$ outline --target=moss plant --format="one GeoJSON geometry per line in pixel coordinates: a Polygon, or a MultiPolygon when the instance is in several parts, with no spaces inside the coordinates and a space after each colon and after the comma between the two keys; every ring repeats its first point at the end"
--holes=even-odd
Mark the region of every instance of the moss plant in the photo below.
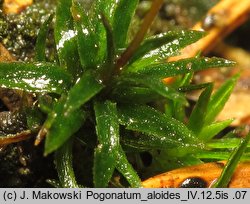
{"type": "Polygon", "coordinates": [[[146,169],[140,158],[142,152],[148,152],[152,157],[152,162],[149,168],[152,172],[158,172],[186,165],[201,163],[203,159],[227,159],[230,154],[230,148],[237,146],[239,141],[234,139],[217,140],[213,137],[230,124],[232,120],[215,122],[215,118],[222,109],[228,98],[237,80],[238,74],[226,82],[212,95],[213,84],[204,84],[194,85],[190,84],[194,72],[210,68],[234,66],[233,62],[219,58],[198,57],[171,62],[166,62],[168,57],[176,55],[181,48],[198,40],[204,36],[204,32],[192,31],[172,31],[149,37],[144,37],[162,2],[158,0],[154,1],[150,10],[146,16],[137,35],[131,40],[127,38],[138,0],[100,0],[95,0],[90,8],[85,8],[76,0],[58,0],[53,28],[57,52],[57,56],[49,62],[45,59],[47,32],[54,16],[50,17],[43,25],[38,36],[36,47],[36,62],[29,63],[25,62],[0,63],[0,84],[4,87],[18,89],[36,94],[36,102],[33,106],[24,105],[26,119],[28,124],[28,129],[37,134],[35,144],[38,145],[45,138],[44,155],[55,153],[55,162],[59,180],[55,185],[63,187],[76,187],[83,186],[106,187],[111,184],[135,187],[140,187],[142,171],[146,169]],[[203,90],[190,116],[185,114],[185,108],[189,105],[185,93],[197,89],[203,90]],[[165,77],[176,77],[173,83],[162,82],[165,77]],[[77,158],[77,162],[73,165],[73,158],[77,158]],[[121,178],[118,183],[117,176],[121,178]]]}

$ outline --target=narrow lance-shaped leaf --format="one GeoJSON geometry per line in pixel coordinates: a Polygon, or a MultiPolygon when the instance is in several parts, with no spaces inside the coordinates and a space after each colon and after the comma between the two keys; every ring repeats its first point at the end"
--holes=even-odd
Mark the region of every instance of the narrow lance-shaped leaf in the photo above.
{"type": "Polygon", "coordinates": [[[169,62],[157,63],[151,64],[147,66],[139,66],[133,69],[128,69],[128,71],[123,73],[124,77],[137,77],[139,78],[143,76],[150,76],[155,79],[159,79],[160,78],[162,79],[166,77],[172,77],[174,76],[186,74],[192,72],[203,70],[208,68],[225,67],[230,67],[234,65],[235,65],[235,63],[221,58],[211,57],[213,58],[202,57],[200,58],[192,58],[177,60],[179,61],[169,62]]]}
{"type": "MultiPolygon", "coordinates": [[[[238,146],[241,139],[239,138],[222,138],[220,139],[214,139],[210,141],[206,144],[207,147],[213,149],[229,149],[236,148],[238,146]]],[[[250,147],[250,145],[248,142],[248,147],[250,147]]]]}
{"type": "Polygon", "coordinates": [[[78,108],[78,109],[71,110],[69,111],[64,109],[65,100],[63,97],[55,106],[53,110],[49,115],[47,120],[45,122],[40,132],[47,132],[45,144],[45,150],[44,154],[46,155],[56,150],[60,147],[76,132],[77,132],[82,125],[86,117],[86,115],[84,111],[78,108]]]}
{"type": "Polygon", "coordinates": [[[177,89],[181,92],[188,92],[196,90],[199,90],[207,87],[210,83],[202,83],[200,84],[192,84],[181,86],[177,89]]]}
{"type": "Polygon", "coordinates": [[[201,151],[194,155],[198,158],[203,159],[208,159],[223,160],[227,160],[229,157],[231,152],[219,151],[215,151],[203,150],[205,151],[201,151]]]}
{"type": "Polygon", "coordinates": [[[163,59],[173,55],[178,54],[178,51],[182,48],[190,44],[195,42],[201,38],[205,35],[204,32],[196,31],[169,31],[169,32],[150,37],[150,38],[146,39],[143,43],[138,49],[130,61],[130,64],[136,61],[137,60],[139,60],[139,62],[142,57],[148,58],[152,58],[163,59]]]}
{"type": "Polygon", "coordinates": [[[72,7],[72,14],[74,18],[74,24],[75,28],[77,31],[77,43],[80,59],[81,64],[84,69],[91,69],[95,68],[98,63],[99,59],[100,58],[98,54],[99,48],[97,44],[97,37],[94,26],[92,23],[90,18],[86,12],[79,3],[78,3],[74,1],[72,7]]]}
{"type": "Polygon", "coordinates": [[[111,26],[107,18],[103,15],[101,15],[102,21],[106,31],[107,47],[106,58],[105,63],[102,67],[100,71],[100,77],[102,80],[104,84],[109,82],[114,75],[114,69],[115,51],[115,46],[114,42],[113,33],[111,26]]]}
{"type": "MultiPolygon", "coordinates": [[[[114,18],[114,14],[118,4],[120,0],[119,1],[115,0],[95,0],[92,5],[91,12],[90,10],[90,15],[92,15],[92,18],[95,20],[100,17],[101,16],[96,16],[102,14],[106,16],[111,23],[113,22],[114,18]],[[94,19],[95,17],[96,19],[94,19]]],[[[102,25],[101,21],[98,22],[99,25],[95,25],[98,27],[102,25]]],[[[103,26],[102,28],[99,29],[103,29],[103,26]]]]}
{"type": "Polygon", "coordinates": [[[72,11],[75,23],[75,27],[78,33],[77,36],[77,40],[79,52],[80,57],[82,66],[88,69],[92,69],[101,64],[105,61],[107,47],[106,38],[106,31],[104,27],[103,23],[101,19],[101,15],[105,16],[112,25],[113,18],[113,14],[117,4],[117,0],[97,0],[93,2],[90,12],[85,10],[75,1],[73,3],[73,7],[72,11]]]}
{"type": "Polygon", "coordinates": [[[103,89],[104,87],[101,83],[101,82],[97,80],[94,74],[88,71],[86,71],[83,75],[72,88],[73,89],[70,89],[67,99],[65,103],[65,110],[69,109],[72,110],[80,108],[82,105],[88,101],[103,89]]]}
{"type": "MultiPolygon", "coordinates": [[[[228,148],[222,149],[221,151],[209,150],[204,150],[199,152],[193,155],[196,155],[194,156],[203,160],[209,159],[207,160],[227,160],[229,159],[231,154],[232,154],[232,151],[224,151],[226,150],[224,149],[228,150],[229,146],[228,148]]],[[[250,160],[250,156],[249,152],[250,151],[246,152],[241,156],[240,161],[248,161],[250,160]]],[[[231,148],[237,148],[239,144],[239,140],[238,143],[233,147],[231,148]]]]}
{"type": "Polygon", "coordinates": [[[136,188],[141,187],[141,181],[135,170],[134,170],[132,166],[127,159],[125,154],[121,147],[119,149],[118,159],[117,157],[116,167],[119,172],[125,177],[132,188],[136,188]]]}
{"type": "Polygon", "coordinates": [[[191,114],[189,118],[188,127],[190,129],[196,134],[200,134],[199,133],[204,125],[205,118],[207,110],[208,103],[212,92],[213,86],[212,84],[209,84],[207,88],[202,92],[191,114]]]}
{"type": "Polygon", "coordinates": [[[185,154],[189,151],[194,151],[198,148],[203,148],[203,144],[195,137],[191,131],[187,129],[185,125],[178,121],[159,112],[154,109],[147,106],[141,106],[137,105],[131,106],[127,106],[123,105],[125,106],[120,106],[118,110],[120,123],[126,127],[126,129],[137,131],[149,136],[144,138],[145,137],[136,136],[133,142],[138,141],[145,147],[150,149],[152,144],[156,146],[157,145],[162,147],[164,146],[170,153],[174,153],[176,155],[180,155],[185,154]],[[137,138],[140,137],[140,139],[137,138]]]}
{"type": "Polygon", "coordinates": [[[135,52],[139,47],[141,43],[144,39],[150,27],[158,12],[163,4],[163,0],[156,0],[154,1],[153,1],[149,10],[145,16],[139,30],[137,32],[134,38],[130,43],[123,53],[120,55],[115,64],[116,69],[118,74],[121,72],[124,67],[129,61],[133,56],[135,52]]]}
{"type": "Polygon", "coordinates": [[[111,178],[116,165],[116,162],[118,158],[119,146],[119,126],[117,112],[116,108],[116,104],[109,101],[104,102],[106,103],[96,103],[94,108],[96,117],[96,130],[99,144],[95,150],[93,174],[95,187],[107,187],[108,183],[111,178]]]}
{"type": "Polygon", "coordinates": [[[127,42],[127,37],[129,28],[132,18],[133,14],[134,15],[136,7],[139,1],[137,0],[130,0],[128,4],[128,1],[126,0],[120,0],[118,3],[118,5],[114,13],[113,29],[114,31],[114,39],[117,51],[120,48],[124,48],[127,42]]]}
{"type": "MultiPolygon", "coordinates": [[[[172,117],[182,122],[186,121],[185,120],[185,108],[187,107],[183,106],[186,104],[182,104],[185,102],[187,104],[189,103],[185,101],[182,102],[182,101],[173,100],[172,103],[173,101],[173,107],[171,108],[172,110],[171,109],[172,115],[172,117]]],[[[168,114],[167,110],[165,113],[168,114]]]]}
{"type": "Polygon", "coordinates": [[[81,69],[79,61],[79,57],[77,47],[76,38],[77,32],[74,30],[73,21],[71,10],[72,1],[70,0],[58,0],[57,2],[56,15],[55,27],[54,31],[56,46],[59,57],[60,64],[63,66],[76,78],[80,75],[81,69]]]}
{"type": "Polygon", "coordinates": [[[213,187],[218,188],[223,188],[227,187],[233,175],[235,169],[237,165],[240,161],[240,159],[242,155],[246,149],[250,139],[250,133],[245,137],[247,138],[242,139],[240,145],[234,150],[227,163],[220,177],[217,182],[213,185],[213,187]]]}
{"type": "Polygon", "coordinates": [[[65,91],[71,86],[71,82],[72,78],[70,76],[66,71],[55,65],[50,63],[42,63],[44,62],[34,63],[13,62],[11,63],[0,63],[0,86],[15,89],[19,89],[24,90],[28,92],[41,92],[56,93],[60,94],[65,91]]]}
{"type": "Polygon", "coordinates": [[[85,113],[81,110],[81,106],[88,101],[98,93],[100,92],[103,87],[94,77],[90,72],[85,72],[78,82],[71,88],[66,98],[62,98],[55,106],[55,107],[49,115],[48,118],[44,124],[44,126],[40,132],[48,132],[46,139],[45,150],[45,155],[57,149],[77,131],[82,125],[85,118],[85,113]]]}
{"type": "Polygon", "coordinates": [[[201,70],[212,67],[231,66],[235,63],[218,58],[192,58],[190,59],[185,59],[174,62],[166,63],[161,63],[149,65],[145,67],[138,67],[135,69],[129,69],[122,73],[121,80],[127,81],[139,84],[143,84],[143,85],[148,87],[155,91],[159,94],[163,96],[178,102],[185,104],[186,102],[184,96],[180,93],[169,86],[166,85],[160,80],[166,77],[171,77],[196,71],[201,70]]]}
{"type": "Polygon", "coordinates": [[[139,82],[153,90],[160,95],[169,99],[182,105],[187,105],[188,103],[183,93],[181,93],[176,90],[170,86],[163,83],[164,82],[160,79],[154,79],[150,77],[150,75],[146,77],[145,77],[143,81],[143,79],[139,81],[138,79],[138,83],[139,82]]]}
{"type": "Polygon", "coordinates": [[[210,140],[224,129],[230,125],[233,121],[233,119],[229,119],[227,120],[218,122],[210,124],[210,125],[203,127],[198,136],[201,140],[205,141],[209,141],[210,140]]]}
{"type": "Polygon", "coordinates": [[[79,188],[78,184],[77,184],[73,168],[72,153],[72,148],[73,142],[74,141],[70,140],[67,142],[56,151],[55,158],[55,163],[58,174],[59,179],[62,187],[67,188],[79,188]]]}
{"type": "Polygon", "coordinates": [[[47,36],[49,29],[50,24],[53,19],[54,14],[51,14],[47,20],[44,23],[40,29],[38,34],[36,42],[35,51],[36,54],[35,59],[38,61],[46,61],[46,42],[47,36]]]}
{"type": "Polygon", "coordinates": [[[238,74],[236,75],[225,82],[212,96],[209,102],[208,107],[208,111],[206,115],[205,122],[207,124],[213,122],[216,117],[220,112],[223,108],[225,104],[229,98],[230,94],[231,94],[239,76],[238,74]]]}

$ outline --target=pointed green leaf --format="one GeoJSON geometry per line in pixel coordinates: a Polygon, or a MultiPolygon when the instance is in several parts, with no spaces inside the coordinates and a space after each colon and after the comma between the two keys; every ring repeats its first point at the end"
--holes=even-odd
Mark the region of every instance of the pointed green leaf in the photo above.
{"type": "Polygon", "coordinates": [[[122,83],[122,86],[128,86],[129,83],[131,83],[135,85],[135,86],[139,86],[143,85],[145,89],[146,88],[149,88],[150,90],[155,92],[155,94],[162,96],[171,100],[181,102],[179,103],[183,105],[187,105],[188,104],[186,99],[183,93],[181,93],[177,90],[168,85],[164,84],[164,82],[159,78],[155,78],[150,75],[131,74],[128,74],[121,76],[120,80],[117,81],[119,87],[122,83]]]}
{"type": "Polygon", "coordinates": [[[65,188],[79,188],[78,184],[77,184],[73,168],[72,153],[72,148],[73,142],[74,141],[70,140],[67,142],[61,147],[56,151],[55,158],[55,163],[58,174],[59,179],[62,187],[65,188]]]}
{"type": "Polygon", "coordinates": [[[65,91],[70,87],[71,83],[71,78],[69,74],[64,70],[57,66],[53,64],[40,62],[38,63],[31,63],[15,62],[10,63],[0,63],[0,86],[15,89],[19,89],[24,90],[28,92],[41,92],[56,93],[60,94],[65,91]]]}
{"type": "Polygon", "coordinates": [[[128,106],[120,106],[118,110],[120,123],[126,127],[126,129],[131,130],[137,131],[145,134],[148,137],[144,137],[139,135],[133,140],[133,138],[131,135],[130,141],[139,143],[144,146],[150,148],[154,145],[154,146],[158,145],[158,147],[164,147],[170,151],[168,152],[175,152],[176,155],[180,155],[189,151],[195,151],[196,148],[202,148],[203,144],[195,137],[191,131],[187,129],[185,125],[178,121],[159,112],[154,109],[147,106],[140,106],[138,105],[128,106]],[[176,151],[178,147],[178,151],[176,151]]]}
{"type": "MultiPolygon", "coordinates": [[[[230,156],[230,154],[233,152],[229,151],[213,151],[215,150],[210,151],[204,150],[206,151],[201,151],[195,154],[194,155],[198,158],[205,160],[228,160],[230,156]]],[[[240,160],[243,161],[248,161],[250,160],[250,156],[249,152],[243,154],[240,160]]],[[[239,142],[237,146],[236,144],[236,148],[239,144],[239,142]]]]}
{"type": "Polygon", "coordinates": [[[191,81],[192,83],[193,75],[195,74],[192,73],[188,73],[184,75],[184,76],[180,81],[178,86],[181,87],[190,85],[191,81]]]}
{"type": "Polygon", "coordinates": [[[200,84],[191,84],[182,86],[177,89],[181,92],[188,92],[198,90],[205,88],[210,84],[212,83],[202,83],[200,84]]]}
{"type": "Polygon", "coordinates": [[[53,110],[49,115],[47,120],[46,120],[44,124],[43,131],[47,132],[47,134],[45,144],[45,152],[44,154],[46,155],[54,151],[60,147],[76,132],[77,132],[82,125],[86,117],[86,115],[84,111],[78,108],[79,109],[66,109],[65,111],[65,98],[61,98],[61,99],[55,106],[53,110]]]}
{"type": "Polygon", "coordinates": [[[114,13],[113,29],[114,31],[114,39],[117,51],[120,48],[124,48],[127,42],[127,39],[128,31],[131,21],[133,14],[134,16],[135,10],[139,1],[137,0],[130,0],[128,4],[128,1],[126,0],[120,0],[118,3],[118,5],[114,13]]]}
{"type": "Polygon", "coordinates": [[[223,59],[217,58],[192,58],[190,59],[185,59],[174,62],[166,63],[161,63],[145,66],[147,67],[138,67],[132,70],[129,69],[122,74],[121,78],[122,80],[144,85],[150,88],[158,93],[163,96],[173,100],[178,101],[183,104],[187,103],[184,96],[180,93],[169,86],[166,85],[160,80],[166,77],[170,77],[178,75],[190,73],[196,71],[214,67],[231,66],[235,63],[223,59]]]}
{"type": "Polygon", "coordinates": [[[227,160],[229,157],[231,152],[227,151],[218,151],[212,150],[214,151],[203,150],[205,151],[201,151],[195,154],[194,154],[197,158],[204,159],[222,160],[227,160]]]}
{"type": "MultiPolygon", "coordinates": [[[[92,17],[95,21],[98,18],[100,18],[100,16],[94,16],[96,15],[100,15],[102,14],[106,16],[111,23],[113,22],[114,14],[115,11],[118,4],[120,0],[119,1],[115,0],[95,0],[92,5],[91,12],[90,10],[90,15],[92,15],[92,17]]],[[[100,24],[95,26],[100,27],[102,23],[100,22],[99,22],[100,24]]],[[[99,29],[103,29],[103,26],[102,28],[99,29]]]]}
{"type": "Polygon", "coordinates": [[[192,58],[177,60],[179,61],[152,64],[147,66],[137,67],[136,69],[130,70],[129,68],[129,72],[124,73],[124,77],[128,76],[129,77],[135,77],[150,76],[153,78],[158,79],[162,79],[166,77],[170,77],[189,73],[202,70],[209,68],[224,67],[229,67],[235,65],[235,63],[221,58],[212,57],[212,58],[203,57],[201,58],[192,58]]]}
{"type": "Polygon", "coordinates": [[[221,175],[214,185],[213,186],[213,187],[218,188],[223,188],[227,187],[230,181],[237,166],[240,161],[240,159],[242,155],[246,149],[248,144],[250,140],[250,133],[245,137],[247,138],[242,139],[240,145],[234,150],[225,166],[221,175]]]}
{"type": "Polygon", "coordinates": [[[80,128],[85,118],[85,113],[81,110],[81,106],[88,101],[98,93],[103,87],[94,77],[90,72],[85,72],[79,80],[70,90],[67,97],[62,99],[56,104],[54,109],[53,109],[44,125],[48,132],[46,140],[45,153],[47,154],[53,151],[59,147],[80,128]]]}
{"type": "Polygon", "coordinates": [[[55,15],[50,15],[49,17],[44,23],[40,29],[38,34],[36,42],[35,51],[36,54],[35,59],[38,61],[46,61],[46,42],[47,36],[49,29],[49,27],[53,19],[53,16],[55,15]]]}
{"type": "Polygon", "coordinates": [[[124,176],[132,188],[136,188],[141,187],[141,181],[135,170],[134,170],[132,166],[128,161],[124,152],[120,145],[118,158],[116,162],[116,167],[119,172],[124,176]]]}
{"type": "Polygon", "coordinates": [[[81,6],[81,5],[74,1],[72,8],[72,12],[74,19],[74,24],[77,31],[77,44],[80,58],[81,64],[84,69],[91,69],[95,68],[98,63],[99,60],[100,62],[100,57],[98,53],[99,51],[98,39],[97,34],[93,25],[90,18],[86,12],[81,6]]]}
{"type": "Polygon", "coordinates": [[[136,52],[133,57],[130,61],[130,63],[132,63],[139,59],[141,59],[143,56],[147,58],[157,57],[159,59],[164,59],[170,56],[176,55],[180,49],[185,47],[186,46],[195,42],[204,36],[204,32],[196,31],[169,31],[169,32],[157,35],[146,39],[136,52]]]}
{"type": "MultiPolygon", "coordinates": [[[[213,149],[225,149],[229,148],[230,149],[235,148],[239,145],[240,139],[241,138],[222,138],[220,139],[214,139],[210,141],[207,143],[207,147],[213,149]]],[[[248,147],[250,147],[250,144],[248,144],[248,147]]]]}
{"type": "Polygon", "coordinates": [[[207,124],[211,124],[209,123],[213,122],[216,117],[220,112],[223,108],[225,104],[229,98],[230,94],[231,94],[239,76],[238,74],[236,75],[225,82],[212,96],[209,102],[208,107],[208,111],[206,115],[205,122],[207,124]]]}
{"type": "Polygon", "coordinates": [[[70,0],[58,0],[57,2],[56,15],[56,19],[54,29],[55,27],[54,31],[56,46],[59,57],[60,64],[63,66],[76,78],[78,77],[81,71],[81,69],[79,61],[79,57],[77,47],[76,38],[77,32],[74,30],[73,21],[71,10],[72,1],[70,0]]]}
{"type": "MultiPolygon", "coordinates": [[[[168,136],[169,137],[158,135],[159,136],[143,134],[139,134],[137,135],[130,135],[122,139],[123,144],[127,147],[131,148],[138,151],[160,150],[165,150],[171,158],[172,157],[182,157],[187,155],[191,153],[195,153],[200,151],[203,147],[201,143],[195,143],[191,144],[187,143],[186,146],[181,140],[181,138],[178,142],[177,139],[173,139],[168,136]]],[[[129,128],[126,129],[130,129],[130,126],[129,128]]]]}
{"type": "MultiPolygon", "coordinates": [[[[150,77],[150,75],[144,78],[141,78],[141,83],[146,86],[147,86],[153,90],[157,93],[164,97],[165,97],[175,102],[177,102],[181,104],[182,105],[187,105],[188,103],[183,93],[181,93],[176,90],[170,86],[167,85],[163,83],[164,82],[160,79],[155,79],[150,77]]],[[[136,81],[139,82],[139,81],[140,80],[136,81]]]]}
{"type": "Polygon", "coordinates": [[[91,72],[87,71],[82,75],[82,76],[70,90],[66,101],[64,106],[65,111],[67,111],[74,110],[79,108],[85,103],[88,101],[103,89],[104,87],[96,78],[91,72]]]}
{"type": "Polygon", "coordinates": [[[233,121],[233,119],[229,119],[229,120],[222,121],[210,124],[210,125],[203,127],[203,128],[199,134],[198,137],[204,141],[208,141],[210,140],[224,129],[230,125],[233,121]]]}
{"type": "Polygon", "coordinates": [[[94,108],[96,117],[96,130],[99,144],[95,150],[94,165],[93,171],[95,187],[106,187],[112,175],[115,168],[116,162],[118,158],[119,146],[119,126],[117,112],[116,108],[116,104],[109,101],[104,102],[106,103],[96,103],[94,108]]]}
{"type": "Polygon", "coordinates": [[[117,5],[116,0],[97,0],[93,2],[90,12],[85,10],[75,1],[73,3],[73,7],[72,11],[75,23],[75,27],[77,31],[77,41],[81,63],[83,67],[88,69],[92,69],[101,64],[105,62],[107,47],[106,31],[101,19],[101,15],[105,16],[112,25],[114,12],[117,5]]]}
{"type": "Polygon", "coordinates": [[[102,21],[106,31],[107,47],[105,64],[101,67],[100,73],[100,77],[102,80],[104,84],[109,83],[112,78],[114,75],[114,70],[115,52],[115,47],[113,35],[112,29],[110,23],[107,18],[103,15],[101,15],[102,21]]]}
{"type": "Polygon", "coordinates": [[[212,92],[213,86],[212,84],[209,84],[207,88],[202,92],[189,118],[189,120],[187,125],[189,129],[193,131],[195,134],[199,134],[204,125],[205,118],[207,110],[207,106],[212,92]]]}

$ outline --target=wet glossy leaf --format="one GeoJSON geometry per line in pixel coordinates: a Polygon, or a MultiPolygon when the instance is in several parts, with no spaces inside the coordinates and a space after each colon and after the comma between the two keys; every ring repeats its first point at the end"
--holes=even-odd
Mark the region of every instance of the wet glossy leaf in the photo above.
{"type": "Polygon", "coordinates": [[[247,138],[242,139],[240,144],[232,153],[230,157],[223,170],[221,175],[214,185],[213,186],[213,187],[218,188],[223,188],[227,187],[233,175],[235,169],[237,165],[240,161],[240,159],[242,155],[246,149],[250,139],[250,133],[245,137],[247,138]]]}
{"type": "MultiPolygon", "coordinates": [[[[240,138],[222,138],[220,139],[214,139],[208,142],[207,145],[208,148],[217,149],[228,149],[228,148],[230,149],[235,148],[239,145],[240,141],[240,138]]],[[[248,147],[250,147],[250,145],[248,142],[248,147]]]]}
{"type": "Polygon", "coordinates": [[[119,172],[125,177],[132,188],[136,188],[141,187],[141,180],[132,166],[127,159],[125,154],[121,147],[119,149],[119,154],[116,163],[116,167],[119,172]]]}
{"type": "Polygon", "coordinates": [[[64,106],[65,111],[74,110],[79,108],[85,103],[88,101],[103,89],[104,87],[95,77],[91,72],[87,71],[86,71],[73,87],[70,90],[64,106]]]}
{"type": "Polygon", "coordinates": [[[75,2],[74,3],[72,8],[74,20],[74,24],[77,31],[77,44],[80,58],[81,64],[84,69],[94,69],[98,65],[100,61],[100,57],[98,53],[99,52],[99,48],[97,43],[98,41],[98,37],[96,34],[94,26],[91,21],[91,20],[81,6],[75,2]]]}
{"type": "Polygon", "coordinates": [[[72,140],[71,140],[67,142],[56,151],[55,158],[55,163],[58,174],[58,175],[60,182],[61,185],[60,186],[64,188],[79,188],[79,185],[77,184],[73,168],[72,148],[73,142],[72,140]]]}
{"type": "Polygon", "coordinates": [[[203,127],[203,128],[199,134],[198,137],[204,141],[208,141],[210,140],[224,129],[230,125],[233,121],[233,119],[229,119],[229,120],[222,121],[210,124],[210,125],[203,127]]]}
{"type": "Polygon", "coordinates": [[[215,94],[213,94],[209,102],[208,107],[208,111],[206,115],[205,122],[207,124],[213,122],[216,117],[220,112],[223,108],[233,90],[234,87],[239,77],[239,75],[235,75],[235,76],[228,80],[217,90],[215,94]]]}
{"type": "Polygon", "coordinates": [[[53,19],[53,16],[55,15],[50,15],[50,16],[45,22],[40,29],[38,34],[36,42],[35,51],[36,54],[35,59],[38,61],[46,61],[46,42],[47,36],[49,29],[49,27],[53,19]]]}
{"type": "Polygon", "coordinates": [[[48,134],[46,140],[45,153],[49,153],[55,150],[59,147],[80,128],[85,118],[85,113],[81,110],[81,106],[88,101],[98,93],[103,87],[94,77],[90,72],[85,72],[79,80],[70,90],[67,97],[60,100],[55,106],[55,107],[49,115],[47,120],[45,123],[45,128],[48,129],[48,134]]]}
{"type": "Polygon", "coordinates": [[[144,42],[139,48],[136,52],[133,57],[130,61],[130,63],[134,62],[139,59],[143,57],[149,58],[153,58],[157,57],[158,61],[160,59],[164,59],[170,56],[176,55],[180,49],[186,46],[195,42],[204,36],[204,32],[196,31],[169,31],[169,32],[151,37],[145,40],[144,42]]]}
{"type": "Polygon", "coordinates": [[[138,136],[133,138],[133,136],[130,137],[130,141],[137,143],[137,145],[141,145],[149,149],[154,146],[154,148],[159,147],[168,149],[171,153],[175,152],[176,155],[187,154],[188,150],[192,151],[197,148],[202,148],[202,143],[195,137],[191,131],[187,129],[185,125],[178,121],[159,112],[154,109],[147,106],[132,105],[128,106],[120,106],[118,110],[120,123],[126,127],[126,129],[131,130],[137,131],[143,133],[148,136],[138,136]],[[178,148],[178,152],[173,149],[178,148]]]}
{"type": "MultiPolygon", "coordinates": [[[[96,19],[100,17],[101,16],[94,16],[96,15],[100,15],[102,14],[106,16],[110,22],[113,22],[114,13],[119,2],[116,0],[95,0],[93,3],[90,13],[90,14],[94,20],[98,20],[96,19]]],[[[99,25],[95,25],[98,27],[102,25],[101,24],[103,23],[99,22],[99,25]]],[[[103,29],[103,26],[102,28],[99,29],[103,29]]]]}
{"type": "Polygon", "coordinates": [[[110,23],[112,23],[114,10],[115,10],[117,3],[115,0],[97,0],[93,2],[92,9],[88,12],[83,9],[77,2],[74,2],[72,11],[75,23],[75,27],[77,31],[77,41],[80,58],[82,66],[87,69],[93,69],[100,65],[104,63],[106,55],[107,46],[106,39],[106,32],[105,28],[101,19],[101,15],[103,15],[107,18],[110,23]]]}
{"type": "Polygon", "coordinates": [[[136,85],[139,86],[144,86],[144,88],[148,88],[156,94],[174,101],[177,101],[181,103],[182,104],[187,105],[187,101],[183,93],[181,93],[177,90],[170,86],[163,83],[162,79],[151,77],[153,76],[147,75],[141,75],[139,74],[133,75],[127,74],[129,75],[123,76],[121,77],[121,81],[119,81],[119,84],[124,84],[124,86],[127,84],[131,83],[136,85]]]}
{"type": "Polygon", "coordinates": [[[172,77],[177,75],[186,74],[192,72],[209,68],[225,66],[231,66],[235,63],[229,61],[218,58],[192,58],[190,59],[185,59],[174,62],[166,63],[161,63],[145,66],[147,67],[138,67],[134,70],[129,69],[122,74],[121,79],[125,81],[133,82],[138,84],[142,84],[150,88],[155,91],[159,94],[175,101],[178,101],[183,104],[187,104],[184,96],[176,90],[169,86],[164,84],[161,80],[166,77],[172,77]]]}
{"type": "Polygon", "coordinates": [[[100,73],[100,77],[102,80],[104,84],[105,84],[109,83],[112,78],[114,74],[114,70],[115,54],[115,47],[113,34],[112,29],[110,23],[106,17],[107,16],[101,15],[103,25],[104,25],[106,31],[107,47],[105,64],[101,67],[100,73]]]}
{"type": "Polygon", "coordinates": [[[202,147],[198,145],[201,145],[199,144],[191,144],[187,143],[185,144],[181,141],[177,141],[177,140],[165,137],[163,137],[160,135],[158,136],[143,134],[138,135],[134,136],[133,135],[123,138],[122,142],[126,146],[137,150],[138,151],[160,150],[165,150],[170,157],[182,157],[188,154],[193,153],[199,152],[202,147]]]}
{"type": "Polygon", "coordinates": [[[213,86],[211,83],[201,94],[189,118],[188,125],[187,123],[188,128],[194,132],[195,134],[199,134],[199,133],[202,129],[204,125],[205,119],[206,116],[208,103],[212,92],[213,86]]]}
{"type": "Polygon", "coordinates": [[[120,0],[115,11],[114,16],[113,26],[114,38],[115,44],[117,49],[122,48],[124,48],[127,42],[127,40],[128,30],[131,22],[132,16],[133,16],[137,5],[139,1],[137,0],[130,0],[128,4],[128,1],[126,0],[120,0]]]}
{"type": "Polygon", "coordinates": [[[76,37],[77,32],[74,30],[72,14],[70,8],[71,10],[72,1],[66,0],[58,0],[57,3],[56,15],[56,19],[54,29],[55,27],[54,32],[57,51],[59,56],[60,64],[65,67],[66,67],[69,72],[76,78],[80,75],[81,70],[78,52],[77,48],[76,37]]]}
{"type": "MultiPolygon", "coordinates": [[[[181,93],[176,90],[170,86],[167,85],[163,83],[164,82],[160,79],[154,79],[149,76],[148,76],[144,78],[143,79],[142,77],[140,82],[144,85],[147,86],[153,90],[157,93],[164,97],[165,97],[171,100],[179,103],[182,105],[187,105],[188,103],[183,93],[181,93]]],[[[138,81],[139,83],[139,80],[138,81]]]]}
{"type": "Polygon", "coordinates": [[[28,92],[41,92],[56,93],[60,94],[68,89],[71,85],[71,78],[69,74],[64,70],[54,64],[38,62],[40,63],[32,63],[14,62],[11,63],[0,63],[0,86],[9,88],[18,89],[24,90],[28,92]]]}
{"type": "Polygon", "coordinates": [[[205,58],[192,58],[184,59],[173,62],[169,62],[153,64],[146,66],[141,67],[137,67],[133,70],[129,69],[129,72],[124,73],[125,77],[127,73],[128,77],[134,77],[151,76],[151,78],[158,79],[162,79],[166,77],[170,77],[180,75],[186,74],[192,72],[203,70],[208,68],[225,67],[229,67],[235,65],[235,63],[234,62],[219,58],[213,57],[214,58],[209,58],[203,57],[205,58]]]}
{"type": "Polygon", "coordinates": [[[48,119],[45,122],[43,127],[47,133],[45,144],[45,152],[44,154],[46,155],[54,151],[60,147],[81,127],[84,121],[86,116],[84,111],[79,108],[75,109],[66,109],[65,111],[65,99],[63,98],[56,104],[52,112],[48,115],[48,119]]]}
{"type": "Polygon", "coordinates": [[[119,147],[119,126],[117,112],[116,108],[116,104],[109,101],[104,102],[106,103],[96,103],[94,108],[96,117],[96,130],[99,144],[95,150],[94,165],[93,171],[95,187],[106,187],[112,175],[115,168],[118,157],[119,147]]]}

